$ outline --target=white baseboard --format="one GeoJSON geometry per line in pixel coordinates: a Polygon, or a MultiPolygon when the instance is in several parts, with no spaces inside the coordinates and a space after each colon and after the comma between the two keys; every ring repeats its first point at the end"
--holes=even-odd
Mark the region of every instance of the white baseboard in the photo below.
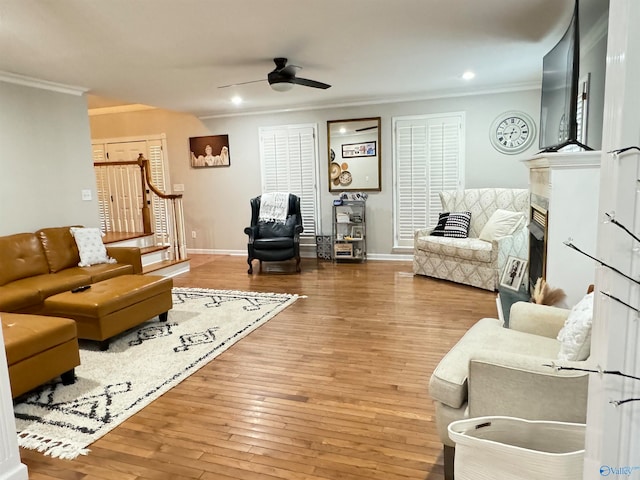
{"type": "MultiPolygon", "coordinates": [[[[11,468],[11,470],[6,472],[0,473],[0,480],[28,480],[28,474],[27,467],[23,464],[19,464],[13,467],[5,467],[7,468],[11,468]]],[[[5,466],[0,465],[4,468],[5,466]]]]}
{"type": "MultiPolygon", "coordinates": [[[[413,261],[413,254],[381,254],[367,253],[367,260],[380,261],[405,261],[409,262],[413,261]]],[[[247,254],[246,250],[234,250],[212,249],[187,249],[187,254],[206,254],[219,255],[242,256],[246,256],[247,254]]],[[[304,248],[301,252],[301,258],[315,258],[316,256],[315,249],[314,252],[304,251],[304,248]]]]}

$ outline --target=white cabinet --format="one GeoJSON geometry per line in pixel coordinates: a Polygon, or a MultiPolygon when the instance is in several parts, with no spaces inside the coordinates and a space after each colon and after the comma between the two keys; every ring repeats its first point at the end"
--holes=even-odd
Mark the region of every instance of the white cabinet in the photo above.
{"type": "MultiPolygon", "coordinates": [[[[544,245],[542,245],[542,275],[550,286],[563,289],[567,295],[567,306],[574,306],[586,293],[589,285],[595,283],[595,262],[564,244],[570,238],[573,244],[588,254],[595,256],[598,222],[599,185],[601,151],[592,152],[550,153],[540,154],[522,162],[530,169],[531,219],[531,230],[530,253],[536,248],[536,239],[532,237],[537,224],[538,232],[544,232],[544,245]]],[[[533,277],[536,270],[536,260],[530,257],[529,269],[533,277]]]]}

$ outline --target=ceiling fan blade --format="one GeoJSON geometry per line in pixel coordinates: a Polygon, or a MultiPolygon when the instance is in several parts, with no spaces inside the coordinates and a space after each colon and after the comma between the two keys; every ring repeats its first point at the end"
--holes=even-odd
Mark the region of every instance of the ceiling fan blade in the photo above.
{"type": "Polygon", "coordinates": [[[365,127],[357,129],[355,129],[355,132],[365,131],[373,129],[377,129],[379,127],[375,126],[368,126],[370,127],[365,127]]]}
{"type": "Polygon", "coordinates": [[[293,77],[289,82],[292,83],[309,87],[324,89],[327,89],[331,87],[331,85],[321,82],[303,78],[297,77],[293,77]]]}
{"type": "Polygon", "coordinates": [[[261,80],[256,80],[244,82],[237,83],[226,85],[216,87],[218,88],[227,88],[242,85],[254,83],[263,82],[267,80],[265,79],[259,79],[261,80]]]}

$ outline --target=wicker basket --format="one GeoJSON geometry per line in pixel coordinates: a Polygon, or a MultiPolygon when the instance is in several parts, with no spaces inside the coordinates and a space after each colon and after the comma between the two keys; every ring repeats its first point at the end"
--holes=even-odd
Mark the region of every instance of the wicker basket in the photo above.
{"type": "Polygon", "coordinates": [[[480,417],[453,422],[448,427],[450,438],[456,443],[455,456],[455,480],[582,480],[585,434],[585,424],[579,424],[545,421],[531,421],[508,417],[480,417]]]}

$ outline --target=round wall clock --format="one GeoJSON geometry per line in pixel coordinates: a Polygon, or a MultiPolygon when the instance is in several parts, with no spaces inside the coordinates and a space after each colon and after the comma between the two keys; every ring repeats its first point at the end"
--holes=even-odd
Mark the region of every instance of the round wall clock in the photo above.
{"type": "Polygon", "coordinates": [[[515,154],[523,152],[533,144],[536,136],[536,128],[535,123],[529,115],[523,112],[517,111],[509,111],[501,114],[495,119],[491,126],[490,133],[490,140],[495,149],[506,154],[515,154]]]}

